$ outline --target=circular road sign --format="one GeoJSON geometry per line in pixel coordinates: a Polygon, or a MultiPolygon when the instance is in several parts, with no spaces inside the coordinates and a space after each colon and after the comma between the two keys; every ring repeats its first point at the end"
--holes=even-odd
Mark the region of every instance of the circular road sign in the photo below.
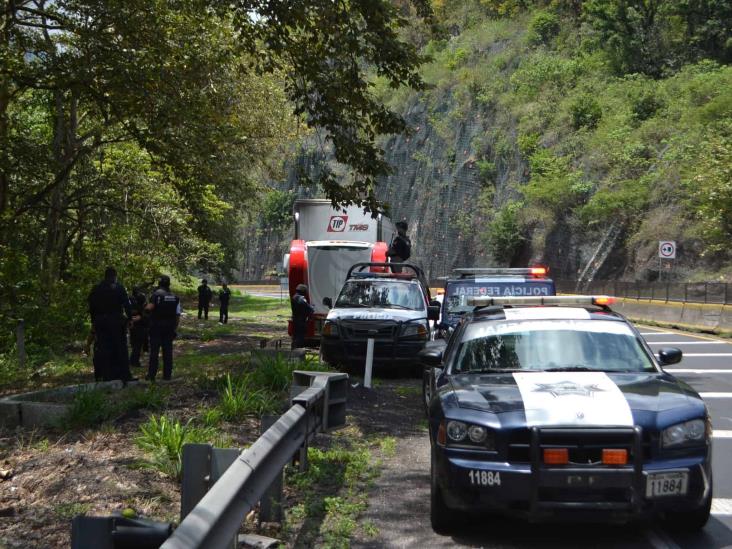
{"type": "Polygon", "coordinates": [[[676,241],[659,241],[659,257],[665,259],[676,259],[676,241]]]}

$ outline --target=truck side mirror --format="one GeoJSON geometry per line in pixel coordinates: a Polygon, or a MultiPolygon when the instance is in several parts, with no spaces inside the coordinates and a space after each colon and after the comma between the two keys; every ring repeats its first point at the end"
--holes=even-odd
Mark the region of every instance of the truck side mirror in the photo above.
{"type": "Polygon", "coordinates": [[[440,315],[440,307],[438,306],[431,305],[429,306],[428,307],[428,320],[433,320],[435,321],[439,319],[440,315]]]}
{"type": "Polygon", "coordinates": [[[330,309],[333,307],[332,299],[329,297],[324,297],[322,301],[323,305],[324,305],[330,309]]]}

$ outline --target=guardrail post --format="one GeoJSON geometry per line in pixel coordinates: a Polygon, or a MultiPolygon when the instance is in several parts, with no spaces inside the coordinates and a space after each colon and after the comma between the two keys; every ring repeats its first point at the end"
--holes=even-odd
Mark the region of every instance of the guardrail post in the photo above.
{"type": "Polygon", "coordinates": [[[728,283],[725,283],[724,298],[724,304],[728,304],[729,303],[728,296],[728,283]]]}
{"type": "Polygon", "coordinates": [[[19,319],[16,330],[16,338],[18,355],[19,365],[22,369],[25,365],[27,356],[25,348],[25,324],[24,319],[19,319]]]}
{"type": "Polygon", "coordinates": [[[708,302],[708,283],[705,282],[704,285],[704,303],[707,304],[708,302]]]}
{"type": "Polygon", "coordinates": [[[684,302],[688,302],[688,283],[685,283],[684,286],[684,302]]]}
{"type": "MultiPolygon", "coordinates": [[[[283,477],[282,470],[265,492],[261,499],[260,504],[259,519],[260,523],[265,522],[282,522],[282,505],[283,477]]],[[[269,415],[264,415],[261,419],[261,424],[260,433],[262,434],[278,421],[279,416],[269,415]]]]}
{"type": "Polygon", "coordinates": [[[667,304],[669,301],[669,297],[670,283],[667,282],[666,284],[665,301],[667,304]]]}

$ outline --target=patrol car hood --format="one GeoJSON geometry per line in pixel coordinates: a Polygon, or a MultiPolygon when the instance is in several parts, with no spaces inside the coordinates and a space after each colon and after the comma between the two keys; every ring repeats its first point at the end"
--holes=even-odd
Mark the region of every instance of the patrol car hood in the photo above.
{"type": "Polygon", "coordinates": [[[327,318],[329,320],[341,319],[346,320],[386,320],[403,321],[426,318],[426,311],[419,311],[400,309],[363,308],[334,308],[329,311],[327,318]]]}
{"type": "Polygon", "coordinates": [[[574,404],[590,407],[595,406],[610,409],[611,413],[626,407],[635,416],[651,414],[655,415],[686,408],[697,409],[704,406],[699,396],[686,384],[667,374],[659,373],[614,373],[566,372],[552,372],[548,378],[542,372],[528,372],[517,375],[511,374],[466,374],[450,376],[450,385],[457,404],[461,408],[497,413],[558,408],[571,399],[574,404]]]}

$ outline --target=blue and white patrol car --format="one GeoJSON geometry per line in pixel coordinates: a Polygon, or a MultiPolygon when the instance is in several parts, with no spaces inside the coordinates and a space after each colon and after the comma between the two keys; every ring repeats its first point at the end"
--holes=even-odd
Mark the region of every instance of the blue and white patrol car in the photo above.
{"type": "Polygon", "coordinates": [[[624,521],[648,515],[662,515],[674,527],[688,530],[702,528],[709,516],[712,499],[711,426],[707,408],[699,395],[688,385],[662,369],[663,365],[680,362],[683,353],[676,348],[663,348],[656,357],[635,328],[623,316],[609,310],[610,297],[553,297],[471,298],[474,312],[466,315],[451,337],[445,351],[429,347],[421,353],[423,361],[432,365],[428,414],[431,445],[431,519],[434,530],[445,533],[465,511],[520,513],[532,520],[560,517],[606,521],[624,521]]]}
{"type": "Polygon", "coordinates": [[[450,331],[455,328],[462,317],[467,312],[472,311],[473,307],[467,304],[467,299],[478,297],[505,297],[510,296],[533,297],[551,296],[556,295],[555,283],[547,276],[548,268],[541,266],[525,268],[458,268],[453,271],[453,276],[445,279],[444,296],[442,301],[440,329],[442,335],[446,338],[450,331]]]}

